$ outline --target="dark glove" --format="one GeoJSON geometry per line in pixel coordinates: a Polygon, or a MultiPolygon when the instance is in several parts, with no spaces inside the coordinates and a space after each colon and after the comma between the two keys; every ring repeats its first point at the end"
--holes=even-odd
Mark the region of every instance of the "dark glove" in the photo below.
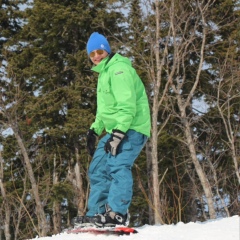
{"type": "Polygon", "coordinates": [[[114,157],[117,153],[118,147],[120,143],[123,139],[125,137],[125,133],[121,132],[123,131],[117,130],[113,130],[111,136],[107,141],[104,147],[104,151],[105,149],[106,153],[109,153],[110,152],[114,157]]]}
{"type": "Polygon", "coordinates": [[[87,133],[87,150],[90,156],[93,156],[95,151],[95,146],[98,135],[95,133],[93,129],[89,129],[87,133]]]}

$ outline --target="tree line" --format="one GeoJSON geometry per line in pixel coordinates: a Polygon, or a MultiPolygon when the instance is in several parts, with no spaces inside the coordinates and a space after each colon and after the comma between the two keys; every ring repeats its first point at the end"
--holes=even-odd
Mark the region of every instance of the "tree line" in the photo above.
{"type": "Polygon", "coordinates": [[[240,126],[240,84],[239,51],[240,29],[239,19],[240,2],[236,0],[194,0],[190,1],[172,0],[91,1],[61,0],[33,1],[23,0],[1,1],[0,13],[0,78],[0,192],[0,240],[27,239],[55,234],[70,226],[72,217],[85,214],[89,189],[87,174],[88,166],[91,160],[86,151],[86,133],[95,116],[97,75],[91,72],[91,65],[86,52],[86,43],[91,33],[97,31],[105,35],[108,39],[114,52],[118,52],[130,58],[146,87],[151,111],[151,136],[133,168],[134,180],[134,196],[130,209],[132,226],[140,226],[146,224],[170,224],[179,222],[200,221],[239,214],[239,196],[240,174],[239,170],[240,148],[239,130],[240,126]]]}

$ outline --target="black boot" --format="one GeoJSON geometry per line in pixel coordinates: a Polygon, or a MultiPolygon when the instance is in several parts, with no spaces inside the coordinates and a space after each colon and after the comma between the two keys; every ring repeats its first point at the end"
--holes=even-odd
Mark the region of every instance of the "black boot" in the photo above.
{"type": "Polygon", "coordinates": [[[72,223],[74,226],[74,228],[81,227],[92,227],[96,226],[95,223],[96,222],[97,222],[101,221],[102,215],[98,214],[94,215],[96,216],[79,216],[75,217],[72,221],[72,223]]]}
{"type": "Polygon", "coordinates": [[[117,225],[128,226],[129,222],[130,214],[128,213],[124,215],[123,214],[112,211],[110,207],[107,204],[106,207],[106,213],[102,215],[95,221],[95,225],[99,227],[114,227],[117,225]]]}

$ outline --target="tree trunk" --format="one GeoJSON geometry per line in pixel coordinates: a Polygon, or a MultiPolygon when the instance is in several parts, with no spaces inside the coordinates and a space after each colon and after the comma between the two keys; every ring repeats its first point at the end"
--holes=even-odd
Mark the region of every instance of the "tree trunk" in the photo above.
{"type": "Polygon", "coordinates": [[[162,216],[160,197],[159,182],[158,156],[158,148],[157,150],[158,142],[158,133],[159,135],[158,126],[158,115],[159,107],[163,97],[159,101],[159,91],[161,84],[161,72],[163,64],[160,60],[159,40],[160,38],[160,22],[159,5],[159,1],[155,1],[156,12],[155,10],[156,33],[155,38],[152,43],[152,48],[154,55],[156,59],[155,66],[152,66],[149,72],[150,79],[152,79],[154,87],[151,94],[153,94],[152,115],[151,124],[152,122],[152,130],[151,134],[152,134],[150,141],[151,147],[151,156],[147,157],[149,170],[148,174],[150,177],[149,181],[150,189],[153,192],[151,197],[153,206],[154,220],[154,224],[163,224],[164,222],[162,216]]]}
{"type": "MultiPolygon", "coordinates": [[[[151,141],[148,141],[146,144],[146,149],[147,167],[148,185],[148,196],[149,202],[153,203],[153,194],[152,187],[153,189],[152,176],[152,152],[151,141]]],[[[150,203],[149,206],[149,224],[153,225],[154,223],[154,213],[153,208],[150,203]]]]}
{"type": "MultiPolygon", "coordinates": [[[[231,151],[231,153],[234,165],[236,177],[237,177],[238,183],[240,186],[240,175],[239,164],[239,160],[236,153],[237,151],[235,145],[235,139],[237,138],[239,130],[238,127],[235,129],[232,122],[231,121],[231,110],[229,110],[233,107],[230,104],[230,99],[226,100],[228,101],[223,103],[225,104],[221,104],[220,96],[220,92],[224,89],[224,86],[221,86],[221,82],[220,81],[218,89],[217,104],[218,109],[224,124],[227,137],[229,141],[228,145],[231,151]],[[226,104],[227,114],[225,117],[224,112],[225,111],[224,107],[226,104]]],[[[230,96],[235,94],[228,91],[225,94],[230,96]]],[[[232,89],[232,88],[233,87],[229,88],[232,89]]],[[[235,96],[231,97],[234,98],[234,97],[235,96]]]]}
{"type": "Polygon", "coordinates": [[[80,163],[78,150],[77,147],[75,151],[76,157],[76,163],[74,169],[75,174],[76,178],[76,183],[78,194],[78,215],[80,216],[85,214],[86,208],[85,203],[86,195],[84,191],[83,184],[82,174],[81,169],[81,165],[80,163]]]}
{"type": "Polygon", "coordinates": [[[56,201],[54,201],[53,206],[53,233],[56,234],[60,233],[61,231],[61,217],[60,204],[56,201]]]}
{"type": "Polygon", "coordinates": [[[44,211],[41,200],[40,199],[39,193],[38,186],[35,179],[34,174],[29,157],[28,156],[27,151],[22,140],[22,139],[18,133],[17,128],[14,126],[12,126],[13,131],[19,146],[23,155],[24,160],[29,177],[30,180],[33,193],[33,196],[35,200],[36,206],[36,213],[38,220],[39,224],[39,231],[36,230],[41,237],[46,236],[47,232],[47,223],[44,211]]]}
{"type": "Polygon", "coordinates": [[[154,224],[163,224],[164,222],[162,218],[161,206],[160,201],[159,179],[158,159],[158,148],[157,150],[158,142],[158,135],[157,120],[158,108],[154,107],[154,105],[153,104],[153,108],[152,133],[151,142],[152,152],[151,161],[152,159],[150,173],[151,173],[152,181],[152,187],[153,197],[152,195],[154,210],[153,208],[154,214],[154,224]]]}
{"type": "Polygon", "coordinates": [[[185,109],[182,109],[181,106],[179,106],[180,108],[182,120],[184,127],[184,131],[186,138],[187,143],[191,158],[192,161],[194,165],[199,178],[205,194],[205,196],[207,200],[208,207],[210,218],[211,219],[215,219],[216,217],[216,215],[214,207],[213,196],[212,192],[211,187],[207,178],[207,177],[202,168],[197,157],[196,151],[193,138],[192,135],[190,125],[185,114],[185,109]]]}
{"type": "Polygon", "coordinates": [[[18,240],[20,231],[21,231],[20,229],[20,225],[22,220],[23,212],[22,212],[25,207],[26,210],[26,206],[24,206],[24,200],[26,197],[26,191],[27,187],[26,186],[27,179],[28,177],[26,173],[23,179],[22,178],[23,185],[23,187],[24,185],[23,190],[21,198],[20,199],[20,195],[19,197],[18,195],[20,204],[17,210],[17,218],[15,219],[16,223],[15,222],[14,236],[14,240],[18,240]]]}
{"type": "Polygon", "coordinates": [[[6,193],[5,188],[3,182],[3,160],[1,154],[1,150],[0,153],[0,186],[1,194],[3,198],[3,202],[2,207],[4,208],[5,218],[3,222],[4,222],[4,229],[5,239],[7,240],[11,240],[10,227],[10,209],[7,197],[6,198],[6,193]]]}
{"type": "MultiPolygon", "coordinates": [[[[61,232],[61,218],[60,203],[56,200],[54,200],[53,207],[53,233],[56,234],[61,232]]],[[[53,179],[53,185],[59,184],[58,183],[58,177],[56,169],[56,153],[54,156],[54,162],[53,179]]]]}
{"type": "Polygon", "coordinates": [[[11,240],[10,227],[10,209],[7,203],[5,205],[5,216],[4,227],[4,231],[6,240],[11,240]]]}

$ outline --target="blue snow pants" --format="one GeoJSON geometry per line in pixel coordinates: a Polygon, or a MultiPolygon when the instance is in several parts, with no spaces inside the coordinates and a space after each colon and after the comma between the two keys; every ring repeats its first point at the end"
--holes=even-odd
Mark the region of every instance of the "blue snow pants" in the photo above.
{"type": "Polygon", "coordinates": [[[135,160],[139,155],[147,140],[147,136],[144,135],[133,130],[128,130],[125,137],[120,144],[118,149],[118,153],[115,157],[109,153],[105,153],[104,146],[111,134],[106,134],[99,142],[89,167],[88,175],[90,182],[90,192],[88,202],[88,209],[87,216],[93,216],[98,213],[103,214],[105,211],[105,205],[108,204],[113,211],[123,214],[126,214],[132,199],[133,185],[132,171],[131,170],[135,160]]]}

